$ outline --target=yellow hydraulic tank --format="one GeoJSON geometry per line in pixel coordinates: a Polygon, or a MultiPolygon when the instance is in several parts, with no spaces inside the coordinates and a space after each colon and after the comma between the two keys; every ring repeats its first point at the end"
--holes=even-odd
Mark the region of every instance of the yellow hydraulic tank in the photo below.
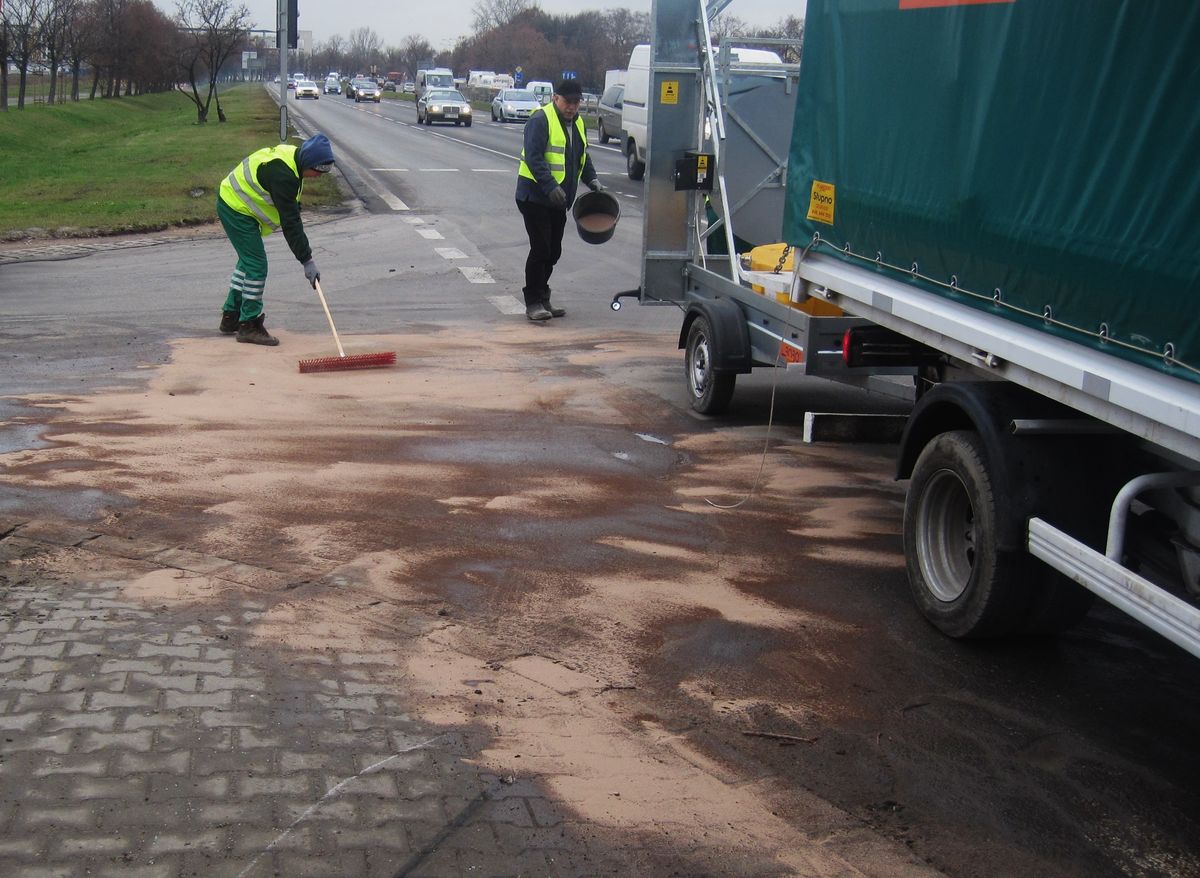
{"type": "MultiPolygon", "coordinates": [[[[777,243],[758,246],[749,251],[749,269],[753,271],[774,271],[780,264],[780,259],[787,245],[783,243],[777,243]]],[[[803,311],[811,316],[842,316],[844,312],[839,308],[821,299],[809,298],[802,302],[792,302],[787,292],[774,293],[777,301],[803,311]]],[[[793,268],[793,257],[795,252],[794,248],[789,249],[779,272],[790,273],[793,268]]],[[[764,288],[758,285],[752,285],[753,290],[761,294],[765,294],[764,288]]]]}

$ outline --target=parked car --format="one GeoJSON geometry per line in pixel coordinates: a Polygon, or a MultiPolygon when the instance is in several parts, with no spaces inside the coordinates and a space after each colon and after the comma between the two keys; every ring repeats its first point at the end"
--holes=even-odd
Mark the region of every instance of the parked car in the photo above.
{"type": "Polygon", "coordinates": [[[597,111],[597,135],[599,143],[606,144],[611,138],[623,142],[622,115],[624,88],[623,83],[612,86],[605,90],[599,101],[597,111]]]}
{"type": "Polygon", "coordinates": [[[531,114],[541,106],[537,96],[531,91],[520,89],[505,89],[498,92],[491,105],[491,112],[492,120],[502,122],[527,120],[531,114]]]}
{"type": "Polygon", "coordinates": [[[315,82],[311,80],[298,80],[295,87],[295,95],[296,99],[307,98],[318,100],[320,96],[320,91],[315,82]]]}
{"type": "Polygon", "coordinates": [[[381,102],[381,91],[378,85],[374,81],[367,79],[360,79],[355,82],[354,95],[355,102],[369,101],[373,101],[377,103],[381,102]]]}
{"type": "Polygon", "coordinates": [[[470,127],[472,123],[472,109],[470,104],[458,90],[440,89],[428,89],[417,101],[417,118],[418,124],[432,125],[434,121],[445,122],[452,122],[456,125],[464,125],[470,127]]]}
{"type": "Polygon", "coordinates": [[[326,78],[324,85],[324,92],[327,94],[341,94],[341,82],[335,77],[331,76],[326,78]]]}

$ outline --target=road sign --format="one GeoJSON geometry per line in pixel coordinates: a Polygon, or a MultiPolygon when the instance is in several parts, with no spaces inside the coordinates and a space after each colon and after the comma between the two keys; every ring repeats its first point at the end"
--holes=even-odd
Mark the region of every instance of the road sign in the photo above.
{"type": "Polygon", "coordinates": [[[577,72],[572,70],[563,70],[561,79],[573,79],[577,78],[577,72]]]}

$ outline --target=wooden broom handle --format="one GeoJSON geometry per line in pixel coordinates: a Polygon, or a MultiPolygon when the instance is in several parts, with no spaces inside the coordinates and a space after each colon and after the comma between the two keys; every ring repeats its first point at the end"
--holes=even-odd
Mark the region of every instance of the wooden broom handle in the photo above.
{"type": "Polygon", "coordinates": [[[339,358],[346,356],[338,335],[335,325],[321,288],[319,280],[314,280],[314,286],[318,295],[331,329],[338,351],[339,358]]]}

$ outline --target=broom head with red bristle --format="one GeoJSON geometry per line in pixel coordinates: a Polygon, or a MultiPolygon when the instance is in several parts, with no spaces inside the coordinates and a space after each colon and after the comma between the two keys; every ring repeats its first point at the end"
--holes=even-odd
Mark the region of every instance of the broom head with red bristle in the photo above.
{"type": "Polygon", "coordinates": [[[358,354],[342,356],[332,356],[299,361],[299,373],[306,373],[340,371],[366,369],[394,365],[396,361],[396,352],[381,352],[377,353],[358,354]]]}

